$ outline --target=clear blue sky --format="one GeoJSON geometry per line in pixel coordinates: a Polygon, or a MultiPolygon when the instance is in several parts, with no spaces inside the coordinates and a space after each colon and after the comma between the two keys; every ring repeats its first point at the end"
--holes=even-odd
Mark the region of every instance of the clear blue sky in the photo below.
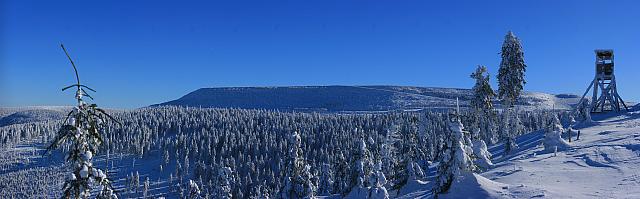
{"type": "Polygon", "coordinates": [[[193,2],[189,1],[50,1],[0,0],[0,106],[49,105],[73,105],[72,92],[62,93],[61,88],[74,82],[72,69],[58,45],[63,42],[77,63],[84,83],[98,90],[96,103],[105,107],[134,108],[175,99],[193,90],[204,87],[317,85],[402,85],[469,88],[474,84],[468,76],[478,64],[488,65],[494,87],[501,43],[507,31],[512,30],[522,40],[528,65],[526,90],[533,91],[582,94],[594,74],[594,48],[611,48],[615,50],[619,91],[625,100],[640,101],[640,20],[640,1],[554,1],[550,0],[522,1],[449,1],[438,3],[427,1],[371,1],[324,0],[278,1],[274,0],[193,2]]]}

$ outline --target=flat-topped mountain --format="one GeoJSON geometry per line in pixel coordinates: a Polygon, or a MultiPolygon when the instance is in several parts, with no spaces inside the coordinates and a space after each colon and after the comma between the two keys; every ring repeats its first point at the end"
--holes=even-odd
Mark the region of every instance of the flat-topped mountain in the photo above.
{"type": "MultiPolygon", "coordinates": [[[[294,86],[290,87],[239,87],[201,88],[175,100],[151,106],[172,105],[176,106],[220,108],[263,109],[271,110],[317,112],[343,112],[376,111],[430,109],[435,110],[450,109],[456,106],[456,97],[461,107],[467,107],[472,96],[471,89],[400,86],[294,86]]],[[[579,96],[567,94],[556,95],[533,92],[525,92],[520,98],[518,108],[568,109],[579,100],[579,96]]],[[[500,103],[495,100],[496,106],[500,103]]]]}

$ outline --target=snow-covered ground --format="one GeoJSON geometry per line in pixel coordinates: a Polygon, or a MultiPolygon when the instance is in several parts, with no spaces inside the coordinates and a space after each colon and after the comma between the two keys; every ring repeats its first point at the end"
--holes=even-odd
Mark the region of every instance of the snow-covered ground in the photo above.
{"type": "MultiPolygon", "coordinates": [[[[480,174],[464,174],[460,181],[454,183],[449,193],[441,198],[640,198],[640,106],[634,106],[630,112],[621,114],[610,113],[593,116],[596,122],[589,124],[579,124],[575,129],[580,131],[580,140],[573,137],[570,148],[564,151],[545,153],[541,142],[544,136],[542,131],[533,132],[522,136],[517,139],[519,150],[511,155],[502,158],[502,146],[498,145],[490,147],[495,165],[492,169],[480,174]]],[[[431,198],[430,183],[419,188],[414,192],[404,195],[399,198],[431,198]]]]}

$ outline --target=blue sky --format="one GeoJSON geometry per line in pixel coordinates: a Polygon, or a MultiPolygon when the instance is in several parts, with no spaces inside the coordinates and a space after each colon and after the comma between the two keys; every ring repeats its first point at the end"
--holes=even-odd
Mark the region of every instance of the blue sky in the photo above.
{"type": "Polygon", "coordinates": [[[500,46],[507,31],[512,30],[522,41],[528,66],[526,90],[533,91],[582,94],[594,73],[594,48],[611,48],[615,50],[619,92],[625,100],[640,101],[639,77],[640,71],[640,2],[636,1],[527,1],[442,1],[354,1],[338,0],[270,1],[152,1],[23,1],[2,0],[0,6],[0,106],[49,105],[73,105],[72,92],[64,93],[59,89],[74,82],[72,69],[58,45],[63,42],[78,65],[83,82],[97,90],[96,96],[98,105],[117,108],[134,108],[175,99],[201,87],[252,86],[330,85],[401,85],[470,88],[474,82],[468,77],[478,64],[488,65],[495,90],[500,46]]]}

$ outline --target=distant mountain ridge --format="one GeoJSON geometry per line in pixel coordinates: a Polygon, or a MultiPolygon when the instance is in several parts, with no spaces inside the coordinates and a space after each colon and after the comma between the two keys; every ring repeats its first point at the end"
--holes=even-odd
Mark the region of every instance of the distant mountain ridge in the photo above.
{"type": "MultiPolygon", "coordinates": [[[[258,109],[289,111],[314,112],[361,112],[384,111],[427,109],[438,110],[455,108],[457,97],[461,107],[468,107],[469,101],[472,97],[471,89],[447,88],[403,86],[292,86],[290,87],[236,87],[202,88],[192,92],[178,99],[163,103],[152,105],[153,106],[163,106],[167,105],[191,107],[258,109]]],[[[526,92],[519,98],[518,108],[529,109],[539,108],[546,109],[568,109],[579,100],[579,96],[570,94],[555,95],[535,92],[526,92]]],[[[493,102],[499,107],[499,102],[493,102]]]]}
{"type": "Polygon", "coordinates": [[[44,121],[49,120],[55,120],[64,118],[66,109],[67,110],[71,108],[59,107],[46,107],[30,107],[8,108],[0,108],[0,127],[16,124],[20,124],[27,123],[44,121]]]}

